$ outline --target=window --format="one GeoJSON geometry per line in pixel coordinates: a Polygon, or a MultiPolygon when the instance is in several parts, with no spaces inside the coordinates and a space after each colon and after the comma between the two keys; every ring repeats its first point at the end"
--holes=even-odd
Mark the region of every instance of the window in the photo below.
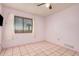
{"type": "Polygon", "coordinates": [[[21,17],[17,16],[15,16],[14,19],[14,21],[15,33],[32,33],[33,22],[32,19],[28,18],[21,17]]]}

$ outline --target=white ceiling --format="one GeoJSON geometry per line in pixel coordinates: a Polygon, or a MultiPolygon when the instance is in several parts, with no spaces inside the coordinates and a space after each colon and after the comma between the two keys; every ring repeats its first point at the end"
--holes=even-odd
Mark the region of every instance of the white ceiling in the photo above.
{"type": "Polygon", "coordinates": [[[53,7],[50,11],[49,9],[45,7],[45,5],[40,6],[36,6],[40,3],[4,3],[6,4],[2,4],[5,6],[17,9],[25,12],[29,12],[35,14],[42,15],[40,16],[45,16],[58,12],[63,10],[73,5],[75,4],[67,3],[63,4],[65,3],[52,3],[52,7],[53,7]]]}

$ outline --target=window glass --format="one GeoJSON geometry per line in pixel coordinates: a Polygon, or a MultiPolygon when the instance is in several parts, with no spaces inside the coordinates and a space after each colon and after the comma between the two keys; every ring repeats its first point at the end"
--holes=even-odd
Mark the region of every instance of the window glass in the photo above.
{"type": "Polygon", "coordinates": [[[33,22],[32,24],[32,19],[28,18],[18,17],[20,16],[15,16],[14,19],[15,33],[31,33],[32,32],[33,22]]]}

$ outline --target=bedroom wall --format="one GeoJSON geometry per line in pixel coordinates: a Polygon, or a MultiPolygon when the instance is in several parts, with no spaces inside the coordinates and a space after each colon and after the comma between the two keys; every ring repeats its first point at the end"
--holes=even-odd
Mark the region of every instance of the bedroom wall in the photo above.
{"type": "Polygon", "coordinates": [[[71,49],[79,51],[79,4],[78,4],[74,6],[73,6],[62,11],[48,16],[46,18],[46,40],[52,43],[58,44],[66,47],[71,49]]]}
{"type": "MultiPolygon", "coordinates": [[[[2,48],[1,47],[1,46],[2,34],[2,26],[0,26],[0,53],[2,48]]],[[[0,3],[0,14],[2,14],[2,9],[1,11],[2,7],[0,3]]]]}
{"type": "Polygon", "coordinates": [[[22,11],[10,8],[4,6],[3,8],[4,22],[4,27],[3,34],[3,38],[2,42],[3,48],[14,47],[12,46],[20,45],[28,43],[38,42],[44,40],[44,17],[37,15],[32,14],[27,12],[26,14],[26,12],[22,12],[22,11]],[[17,16],[22,16],[28,18],[32,18],[33,20],[33,33],[21,33],[17,34],[19,33],[15,34],[14,31],[14,18],[15,14],[17,16]]]}
{"type": "Polygon", "coordinates": [[[2,27],[0,25],[0,53],[2,48],[1,47],[1,46],[2,34],[2,27]]]}

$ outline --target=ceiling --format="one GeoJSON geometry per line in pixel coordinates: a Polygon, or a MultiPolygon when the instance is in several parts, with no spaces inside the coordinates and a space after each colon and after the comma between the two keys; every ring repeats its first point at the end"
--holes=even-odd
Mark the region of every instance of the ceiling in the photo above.
{"type": "Polygon", "coordinates": [[[45,6],[45,5],[40,6],[36,6],[40,3],[5,3],[2,5],[9,7],[17,9],[25,12],[29,12],[35,14],[43,16],[45,16],[56,13],[57,12],[61,11],[67,8],[72,6],[73,5],[75,4],[69,3],[51,3],[51,4],[53,8],[51,10],[46,7],[45,6]]]}

